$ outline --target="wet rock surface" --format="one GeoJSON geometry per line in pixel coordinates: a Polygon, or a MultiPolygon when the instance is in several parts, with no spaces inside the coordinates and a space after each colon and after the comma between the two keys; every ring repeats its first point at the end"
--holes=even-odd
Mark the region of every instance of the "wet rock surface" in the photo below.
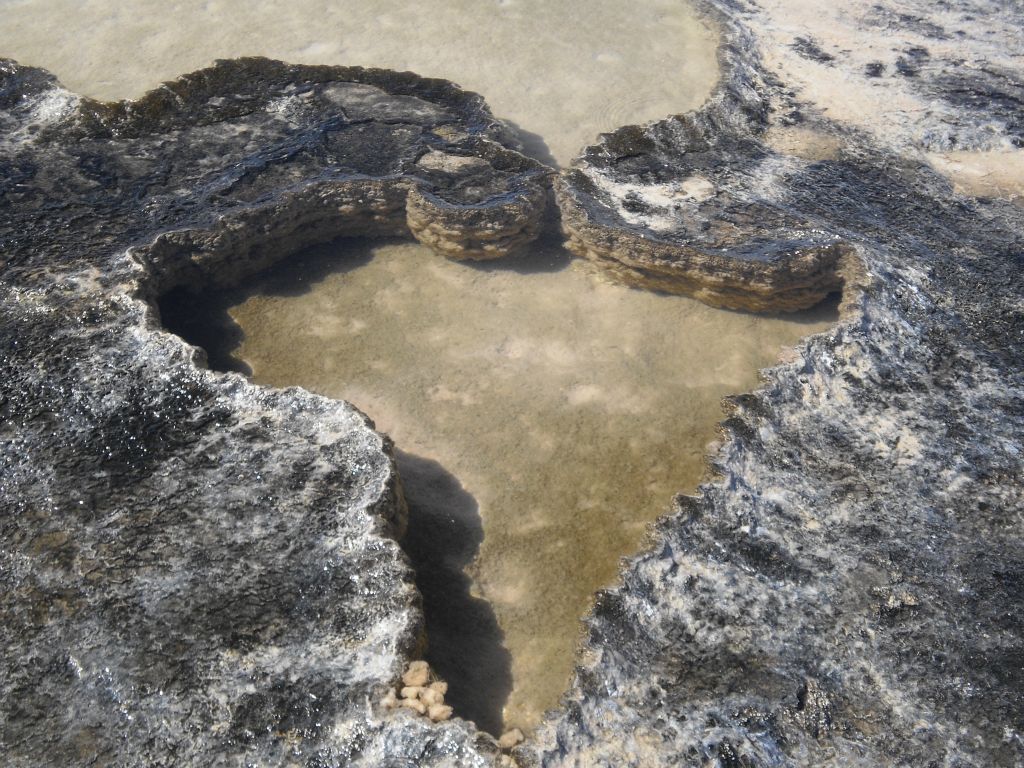
{"type": "MultiPolygon", "coordinates": [[[[476,97],[411,75],[229,63],[130,105],[111,107],[75,99],[37,70],[0,67],[0,356],[0,497],[2,503],[0,747],[8,764],[491,765],[499,760],[496,744],[459,719],[441,722],[371,706],[396,684],[416,648],[421,620],[408,566],[393,538],[404,515],[388,447],[353,408],[296,390],[270,391],[201,368],[194,349],[161,330],[147,300],[176,285],[234,281],[303,245],[345,234],[412,232],[439,251],[487,255],[512,248],[531,232],[524,213],[540,207],[545,170],[520,158],[476,97]]],[[[972,149],[1013,144],[1016,130],[1005,107],[1020,71],[1000,68],[999,88],[966,69],[931,78],[936,53],[871,68],[817,32],[786,54],[860,84],[893,77],[958,106],[920,115],[890,132],[828,120],[807,88],[797,93],[767,44],[799,2],[707,6],[723,29],[723,83],[700,114],[620,131],[589,150],[559,181],[567,229],[581,251],[615,239],[636,256],[621,271],[661,279],[664,262],[725,256],[767,286],[793,273],[809,296],[817,272],[845,285],[844,320],[834,332],[812,338],[755,393],[736,396],[715,465],[722,477],[661,521],[648,551],[626,565],[620,586],[599,595],[572,689],[537,734],[513,750],[520,765],[1020,765],[1024,760],[1022,496],[1024,413],[1024,210],[1001,199],[962,197],[917,154],[954,129],[972,149]],[[781,154],[765,139],[768,127],[793,124],[842,141],[829,158],[781,154]],[[611,178],[603,193],[584,181],[611,178]]],[[[1013,5],[976,2],[969,8],[886,3],[844,28],[853,38],[883,27],[911,48],[917,36],[945,35],[956,12],[964,50],[987,50],[986,28],[1024,22],[1013,5]]]]}
{"type": "Polygon", "coordinates": [[[854,128],[862,139],[912,157],[963,150],[1009,150],[1021,146],[1021,95],[1019,9],[997,3],[930,4],[916,1],[823,9],[802,0],[762,3],[708,3],[709,14],[722,14],[733,31],[719,52],[727,75],[709,104],[699,111],[645,126],[627,126],[604,136],[577,159],[556,185],[568,247],[577,255],[592,259],[627,284],[690,295],[716,306],[755,311],[804,309],[858,276],[846,243],[786,195],[792,180],[817,159],[774,149],[763,132],[767,126],[816,126],[824,135],[844,135],[854,128]]]}
{"type": "Polygon", "coordinates": [[[773,193],[785,188],[785,178],[799,171],[801,163],[774,152],[751,136],[737,133],[711,119],[709,111],[699,117],[684,116],[643,129],[634,125],[606,135],[565,173],[556,186],[568,248],[576,255],[594,260],[607,272],[630,285],[692,296],[714,306],[753,311],[792,311],[812,307],[843,286],[851,248],[773,193]]]}

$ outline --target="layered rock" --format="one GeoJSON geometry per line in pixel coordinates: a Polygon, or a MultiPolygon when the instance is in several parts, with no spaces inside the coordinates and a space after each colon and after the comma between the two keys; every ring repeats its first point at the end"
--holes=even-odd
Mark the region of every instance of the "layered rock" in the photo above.
{"type": "Polygon", "coordinates": [[[844,272],[857,270],[851,247],[773,195],[785,187],[784,177],[797,171],[799,161],[777,154],[750,135],[738,136],[717,122],[682,116],[645,128],[630,126],[606,135],[558,179],[556,191],[569,251],[596,262],[605,272],[630,285],[691,296],[713,306],[753,311],[793,311],[812,307],[844,286],[844,272]]]}
{"type": "MultiPolygon", "coordinates": [[[[711,18],[729,28],[718,54],[725,74],[714,96],[700,111],[643,126],[625,126],[598,139],[557,179],[556,190],[569,250],[593,261],[626,284],[693,296],[715,306],[753,311],[789,311],[813,306],[828,293],[863,281],[853,247],[823,220],[788,199],[789,180],[823,158],[780,145],[775,127],[843,139],[855,128],[861,141],[941,167],[965,168],[976,177],[999,177],[1001,167],[1019,168],[1024,94],[1016,38],[1019,9],[987,2],[939,7],[915,0],[853,8],[819,8],[795,0],[745,8],[713,2],[703,5],[711,18]],[[843,122],[820,121],[823,114],[843,122]]],[[[1024,194],[1024,182],[1017,182],[1017,194],[1024,194]]],[[[985,189],[984,180],[967,186],[985,189]]]]}
{"type": "Polygon", "coordinates": [[[838,242],[862,263],[844,276],[844,319],[836,331],[807,340],[793,361],[768,372],[763,390],[733,398],[714,466],[720,476],[696,497],[681,497],[654,534],[650,549],[625,565],[621,584],[598,596],[572,689],[533,741],[516,752],[521,764],[546,766],[1019,765],[1024,761],[1024,621],[1019,611],[1024,563],[1021,558],[1024,461],[1024,297],[1024,210],[1002,199],[962,197],[924,162],[938,135],[958,135],[965,146],[989,150],[1017,142],[1016,124],[965,61],[1001,45],[1004,59],[1021,47],[1006,31],[1024,21],[1018,8],[983,1],[966,8],[910,2],[814,11],[800,2],[707,5],[723,29],[723,79],[713,99],[697,114],[617,131],[586,151],[558,183],[570,236],[635,281],[667,289],[668,273],[706,259],[694,250],[722,245],[742,268],[752,252],[781,265],[806,233],[820,254],[838,242]],[[960,39],[961,67],[935,56],[915,76],[891,70],[893,105],[880,99],[874,109],[912,105],[920,94],[961,105],[853,126],[828,120],[823,108],[871,92],[877,76],[831,39],[899,52],[936,27],[960,39]],[[792,88],[798,68],[772,70],[780,40],[805,24],[824,28],[813,46],[794,41],[805,89],[792,88]],[[827,106],[813,89],[815,66],[844,83],[827,106]],[[802,137],[789,153],[777,149],[779,134],[802,137]]]}

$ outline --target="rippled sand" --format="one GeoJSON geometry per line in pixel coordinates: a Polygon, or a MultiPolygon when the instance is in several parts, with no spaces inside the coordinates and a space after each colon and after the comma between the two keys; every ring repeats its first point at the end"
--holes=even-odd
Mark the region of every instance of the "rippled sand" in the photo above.
{"type": "Polygon", "coordinates": [[[517,269],[476,267],[443,260],[415,243],[360,244],[324,248],[223,300],[243,339],[234,354],[249,366],[256,381],[276,386],[297,385],[357,404],[396,440],[413,510],[414,558],[442,594],[426,594],[432,663],[453,680],[452,696],[462,714],[498,729],[503,698],[506,726],[532,727],[566,688],[582,618],[599,587],[613,583],[620,558],[640,549],[647,524],[667,510],[674,493],[693,490],[704,473],[705,445],[715,437],[723,396],[757,387],[757,369],[773,364],[784,347],[835,322],[835,306],[781,320],[715,310],[692,300],[629,289],[607,281],[557,247],[541,247],[517,269]],[[472,588],[449,573],[465,566],[473,579],[472,588]],[[457,592],[469,588],[490,607],[457,592]]]}
{"type": "Polygon", "coordinates": [[[215,0],[134,0],[130,3],[113,0],[0,0],[0,55],[52,70],[70,89],[104,99],[134,97],[168,79],[209,64],[215,59],[258,54],[297,63],[377,66],[450,79],[485,96],[496,115],[517,123],[529,134],[531,153],[548,161],[544,141],[556,160],[564,164],[600,132],[694,108],[705,100],[717,78],[714,35],[681,0],[553,2],[532,0],[293,0],[287,4],[215,0]]]}

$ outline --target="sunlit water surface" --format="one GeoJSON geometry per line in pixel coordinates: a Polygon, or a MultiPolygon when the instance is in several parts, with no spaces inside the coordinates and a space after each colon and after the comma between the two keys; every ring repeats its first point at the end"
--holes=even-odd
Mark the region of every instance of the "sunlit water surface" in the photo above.
{"type": "Polygon", "coordinates": [[[496,114],[521,126],[532,153],[546,160],[545,142],[556,160],[565,163],[601,132],[695,108],[705,100],[717,77],[714,35],[682,0],[557,0],[292,0],[282,3],[229,0],[0,0],[0,56],[52,70],[71,90],[104,99],[134,98],[164,81],[209,64],[216,59],[258,54],[297,63],[377,66],[449,79],[484,95],[496,114]]]}

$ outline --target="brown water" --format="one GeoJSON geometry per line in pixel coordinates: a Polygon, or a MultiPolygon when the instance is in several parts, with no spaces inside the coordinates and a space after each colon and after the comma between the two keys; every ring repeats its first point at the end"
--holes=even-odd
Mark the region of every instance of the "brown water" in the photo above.
{"type": "Polygon", "coordinates": [[[532,155],[565,163],[601,132],[695,108],[705,100],[717,78],[716,36],[682,0],[558,0],[290,0],[286,3],[217,0],[0,0],[0,55],[52,70],[71,90],[103,99],[135,98],[161,82],[224,58],[258,54],[297,63],[377,66],[450,79],[485,96],[496,115],[522,126],[532,155]]]}
{"type": "MultiPolygon", "coordinates": [[[[757,387],[759,369],[774,364],[784,347],[835,323],[835,305],[784,319],[715,310],[692,300],[640,291],[610,283],[554,246],[540,247],[517,268],[472,266],[443,260],[415,243],[351,243],[323,248],[221,300],[237,327],[227,346],[242,338],[232,353],[249,367],[256,382],[280,387],[296,385],[356,404],[395,440],[412,510],[411,548],[426,599],[431,663],[450,679],[456,711],[487,727],[532,727],[567,687],[581,624],[596,589],[614,583],[620,558],[639,550],[648,524],[668,509],[674,493],[694,490],[705,471],[704,453],[722,417],[721,398],[757,387]]],[[[223,368],[232,365],[210,341],[223,368]]]]}

